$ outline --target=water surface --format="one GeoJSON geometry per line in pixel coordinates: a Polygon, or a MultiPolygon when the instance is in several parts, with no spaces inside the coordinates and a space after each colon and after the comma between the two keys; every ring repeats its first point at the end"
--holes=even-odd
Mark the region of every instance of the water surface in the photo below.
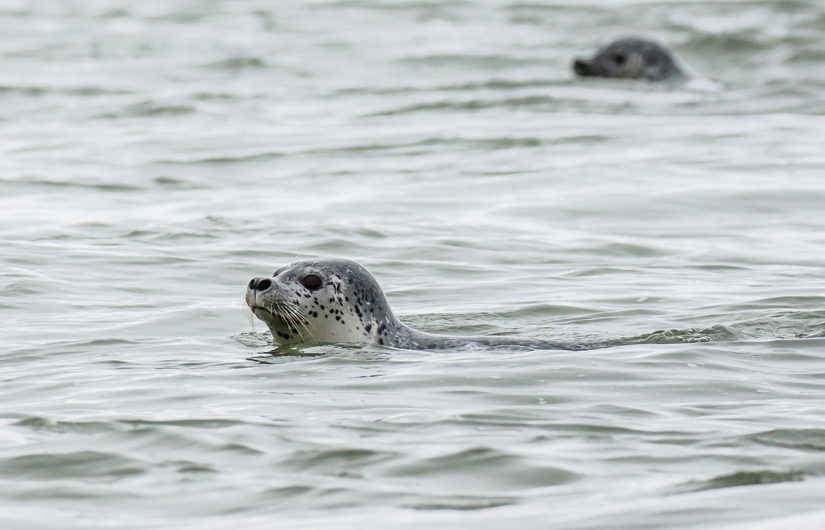
{"type": "Polygon", "coordinates": [[[825,416],[824,412],[825,278],[825,150],[825,5],[815,1],[645,2],[384,1],[294,2],[232,1],[5,2],[0,9],[0,316],[0,517],[4,528],[362,528],[366,525],[399,528],[820,528],[825,518],[825,416]],[[588,352],[467,351],[448,354],[323,345],[275,356],[265,325],[250,326],[242,307],[245,284],[294,260],[318,256],[354,258],[374,272],[402,321],[429,332],[523,336],[562,341],[614,341],[616,347],[588,352]],[[701,82],[678,87],[572,78],[568,62],[612,36],[642,34],[667,43],[701,82]]]}

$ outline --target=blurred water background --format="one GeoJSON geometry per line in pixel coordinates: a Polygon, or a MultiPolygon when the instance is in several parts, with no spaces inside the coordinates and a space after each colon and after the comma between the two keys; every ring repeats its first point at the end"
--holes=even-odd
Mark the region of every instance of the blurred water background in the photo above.
{"type": "Polygon", "coordinates": [[[825,3],[811,0],[706,2],[605,0],[556,2],[492,0],[203,1],[7,0],[0,4],[0,516],[3,528],[326,528],[712,529],[821,528],[825,521],[825,269],[825,3]],[[374,272],[402,321],[429,332],[512,335],[567,341],[612,340],[618,346],[590,352],[464,352],[445,354],[323,345],[274,356],[265,325],[250,326],[242,309],[245,284],[296,259],[319,256],[354,258],[374,272]],[[613,36],[650,36],[670,46],[701,82],[679,87],[573,78],[568,63],[613,36]]]}

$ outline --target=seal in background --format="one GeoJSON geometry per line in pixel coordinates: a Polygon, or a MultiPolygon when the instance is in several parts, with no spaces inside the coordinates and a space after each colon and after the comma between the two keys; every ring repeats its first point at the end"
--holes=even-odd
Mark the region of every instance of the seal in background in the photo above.
{"type": "Polygon", "coordinates": [[[663,46],[654,41],[636,37],[629,37],[619,39],[599,49],[590,59],[576,58],[571,66],[578,76],[635,79],[643,79],[660,82],[680,82],[687,81],[689,77],[678,65],[671,53],[663,46]]]}

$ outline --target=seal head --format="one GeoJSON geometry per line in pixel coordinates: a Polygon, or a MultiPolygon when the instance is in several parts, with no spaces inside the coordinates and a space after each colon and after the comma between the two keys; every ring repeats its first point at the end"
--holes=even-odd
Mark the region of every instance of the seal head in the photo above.
{"type": "Polygon", "coordinates": [[[355,343],[374,342],[379,344],[381,332],[396,323],[385,297],[374,277],[362,266],[352,261],[327,259],[328,260],[301,261],[280,269],[270,278],[255,278],[247,285],[246,300],[247,304],[256,316],[267,324],[275,341],[282,344],[325,343],[355,343]]]}
{"type": "Polygon", "coordinates": [[[268,326],[276,343],[282,345],[321,343],[339,343],[368,344],[414,350],[434,350],[457,349],[473,345],[511,349],[586,349],[598,346],[568,345],[539,340],[510,337],[459,337],[430,334],[410,328],[395,317],[379,284],[368,270],[356,262],[344,259],[320,259],[301,261],[277,270],[271,278],[255,277],[247,284],[246,303],[255,315],[268,326]]]}
{"type": "Polygon", "coordinates": [[[588,59],[576,58],[571,66],[577,75],[584,77],[597,77],[635,79],[645,79],[651,81],[660,81],[678,82],[687,80],[688,76],[680,69],[670,52],[661,45],[651,40],[633,37],[619,39],[598,49],[595,55],[588,59]]]}

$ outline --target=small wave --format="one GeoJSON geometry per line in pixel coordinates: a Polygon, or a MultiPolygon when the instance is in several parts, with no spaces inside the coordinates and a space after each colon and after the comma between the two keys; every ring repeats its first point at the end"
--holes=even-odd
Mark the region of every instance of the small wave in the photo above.
{"type": "Polygon", "coordinates": [[[566,484],[579,480],[579,475],[564,469],[528,463],[523,458],[486,447],[478,447],[443,456],[422,459],[415,463],[402,465],[391,471],[391,476],[404,477],[429,477],[437,479],[441,483],[455,482],[471,490],[517,490],[566,484]]]}
{"type": "Polygon", "coordinates": [[[269,332],[261,332],[254,331],[250,332],[244,332],[230,337],[242,345],[252,348],[266,348],[272,346],[269,335],[269,332]]]}
{"type": "Polygon", "coordinates": [[[258,506],[267,506],[270,510],[274,506],[282,507],[288,511],[304,508],[321,509],[331,509],[356,506],[362,503],[358,489],[339,487],[315,487],[302,484],[291,484],[278,487],[270,488],[256,494],[254,504],[258,506]]]}
{"type": "Polygon", "coordinates": [[[151,17],[150,20],[157,22],[169,22],[183,24],[190,24],[197,23],[209,15],[205,12],[185,11],[179,11],[162,15],[151,17]]]}
{"type": "Polygon", "coordinates": [[[608,243],[601,245],[583,248],[582,252],[599,256],[620,257],[638,257],[643,258],[660,257],[672,255],[673,251],[668,251],[650,246],[626,243],[608,243]]]}
{"type": "Polygon", "coordinates": [[[10,86],[6,85],[4,86],[0,86],[0,95],[11,94],[33,97],[38,97],[46,94],[49,90],[43,87],[29,86],[10,86]]]}
{"type": "Polygon", "coordinates": [[[548,139],[532,136],[508,136],[484,138],[465,138],[449,137],[429,138],[419,141],[406,143],[368,144],[314,150],[306,154],[341,153],[358,153],[367,154],[373,152],[381,154],[388,151],[396,151],[400,154],[409,155],[423,153],[423,148],[446,146],[453,151],[460,149],[470,151],[491,151],[523,148],[527,149],[541,147],[549,145],[584,144],[589,145],[605,141],[607,137],[602,137],[595,135],[586,136],[573,136],[548,139]]]}
{"type": "Polygon", "coordinates": [[[518,499],[514,497],[502,497],[498,496],[494,497],[480,496],[441,496],[436,499],[420,502],[408,505],[411,509],[428,511],[437,510],[449,510],[466,511],[481,510],[518,504],[518,499]]]}
{"type": "Polygon", "coordinates": [[[70,433],[93,434],[112,432],[122,430],[116,423],[92,421],[84,422],[58,421],[52,420],[48,418],[38,416],[34,416],[19,420],[12,425],[27,428],[35,431],[61,433],[70,433]]]}
{"type": "Polygon", "coordinates": [[[764,33],[750,30],[744,30],[739,32],[721,33],[694,33],[681,48],[701,55],[710,54],[716,55],[723,54],[739,54],[749,52],[770,50],[776,43],[763,42],[764,33]]]}
{"type": "Polygon", "coordinates": [[[283,153],[272,151],[250,154],[246,155],[209,157],[189,160],[160,160],[156,163],[163,164],[173,164],[178,165],[191,164],[196,165],[200,164],[215,165],[224,165],[246,163],[266,161],[279,158],[285,156],[283,153]]]}
{"type": "Polygon", "coordinates": [[[666,344],[731,341],[737,339],[738,335],[724,325],[716,325],[709,328],[700,329],[694,328],[663,330],[659,330],[649,333],[632,337],[618,339],[615,344],[620,345],[643,344],[666,344]]]}
{"type": "Polygon", "coordinates": [[[217,473],[218,471],[213,467],[193,462],[181,461],[183,462],[174,462],[178,467],[177,471],[184,474],[197,473],[217,473]]]}
{"type": "Polygon", "coordinates": [[[103,183],[76,181],[59,181],[46,179],[29,178],[18,180],[4,180],[0,179],[0,186],[18,186],[22,185],[29,186],[38,186],[56,188],[76,188],[103,191],[114,191],[118,192],[125,191],[136,191],[145,189],[139,186],[117,183],[103,183]]]}
{"type": "Polygon", "coordinates": [[[746,486],[771,484],[789,482],[798,482],[804,480],[806,474],[802,471],[794,470],[784,471],[761,470],[757,471],[741,471],[716,477],[709,480],[699,481],[691,481],[676,489],[680,493],[695,492],[735,487],[746,486]]]}
{"type": "Polygon", "coordinates": [[[266,454],[264,452],[253,448],[247,445],[240,443],[234,442],[232,443],[228,443],[218,448],[220,451],[224,451],[238,454],[239,455],[254,456],[266,454]]]}
{"type": "Polygon", "coordinates": [[[416,11],[420,10],[429,11],[438,11],[449,8],[464,7],[467,3],[462,0],[443,0],[435,1],[429,0],[395,1],[391,2],[368,0],[338,0],[323,4],[318,4],[327,7],[357,7],[366,9],[388,11],[416,11]]]}
{"type": "Polygon", "coordinates": [[[37,86],[20,86],[2,85],[0,88],[0,96],[5,95],[19,95],[29,97],[40,97],[45,95],[54,93],[75,96],[90,97],[108,95],[123,95],[132,94],[132,91],[117,89],[109,89],[92,86],[84,86],[69,88],[49,88],[37,86]]]}
{"type": "Polygon", "coordinates": [[[287,468],[303,471],[313,471],[320,472],[325,475],[348,476],[360,475],[363,468],[398,458],[400,454],[393,452],[354,448],[341,448],[329,450],[325,449],[309,451],[301,451],[290,456],[283,464],[287,468]]]}
{"type": "Polygon", "coordinates": [[[0,461],[0,477],[18,479],[49,480],[90,478],[115,480],[144,473],[147,469],[145,465],[133,459],[114,454],[94,451],[80,451],[76,452],[53,454],[34,454],[15,457],[0,461]]]}
{"type": "Polygon", "coordinates": [[[233,57],[206,65],[209,68],[236,71],[246,69],[259,69],[269,67],[265,60],[259,57],[253,57],[239,56],[237,57],[233,57]]]}
{"type": "Polygon", "coordinates": [[[122,423],[130,425],[134,427],[141,426],[170,426],[185,427],[197,429],[218,429],[236,426],[246,424],[243,421],[231,419],[211,418],[204,418],[200,419],[157,420],[122,420],[122,423]]]}
{"type": "Polygon", "coordinates": [[[821,452],[825,451],[825,430],[821,429],[778,429],[754,434],[747,437],[752,440],[764,445],[802,450],[804,451],[821,452]]]}
{"type": "Polygon", "coordinates": [[[234,94],[227,92],[198,92],[191,95],[192,99],[199,101],[237,101],[250,99],[250,96],[238,94],[234,94]]]}
{"type": "Polygon", "coordinates": [[[569,84],[569,80],[560,81],[557,79],[544,79],[522,80],[521,81],[504,79],[491,79],[491,80],[479,83],[468,83],[453,85],[440,86],[436,90],[445,91],[489,90],[515,90],[525,88],[531,88],[554,87],[569,84]]]}
{"type": "Polygon", "coordinates": [[[112,8],[100,14],[98,17],[104,19],[127,18],[133,16],[131,12],[124,8],[112,8]]]}
{"type": "Polygon", "coordinates": [[[492,79],[488,81],[432,86],[428,87],[414,86],[379,87],[352,87],[337,90],[331,93],[332,96],[343,95],[389,95],[434,92],[463,92],[477,90],[516,90],[528,88],[537,88],[556,87],[562,85],[569,85],[570,81],[566,78],[562,80],[556,79],[536,79],[526,80],[492,79]]]}
{"type": "Polygon", "coordinates": [[[543,59],[520,58],[504,55],[475,55],[453,54],[435,54],[424,56],[402,58],[401,62],[419,65],[442,67],[467,66],[473,68],[482,68],[486,69],[495,68],[510,68],[521,65],[543,64],[547,61],[543,59]]]}
{"type": "Polygon", "coordinates": [[[121,113],[108,113],[98,116],[101,118],[108,119],[124,117],[173,117],[191,114],[196,112],[195,108],[189,105],[164,105],[151,101],[146,101],[130,105],[124,108],[121,113]]]}
{"type": "Polygon", "coordinates": [[[730,330],[741,338],[764,340],[805,339],[812,339],[825,337],[825,310],[817,309],[823,305],[822,297],[781,297],[759,300],[725,307],[723,314],[740,314],[748,312],[749,318],[728,325],[730,330]],[[806,306],[815,308],[811,310],[798,310],[806,306]],[[761,316],[753,317],[753,312],[758,312],[761,316]],[[785,310],[776,311],[777,307],[785,310]]]}
{"type": "Polygon", "coordinates": [[[75,96],[91,97],[109,95],[126,95],[135,93],[133,91],[121,90],[108,89],[91,86],[87,86],[83,87],[78,87],[64,90],[64,94],[75,96]]]}
{"type": "Polygon", "coordinates": [[[560,110],[564,102],[560,99],[548,96],[526,96],[519,98],[493,99],[486,100],[475,99],[460,101],[448,100],[416,104],[365,115],[367,117],[391,116],[421,112],[453,110],[454,111],[474,111],[500,107],[511,108],[529,108],[548,111],[553,110],[560,110]]]}
{"type": "MultiPolygon", "coordinates": [[[[317,346],[297,345],[279,345],[267,352],[247,358],[247,360],[261,364],[278,364],[300,359],[328,357],[340,360],[353,359],[358,362],[383,361],[387,359],[387,350],[383,350],[376,346],[366,346],[362,344],[353,344],[349,345],[340,344],[336,345],[321,345],[317,346]]],[[[272,344],[268,342],[267,346],[272,349],[272,344]]]]}
{"type": "Polygon", "coordinates": [[[163,176],[154,178],[154,183],[165,188],[178,189],[204,189],[204,186],[197,185],[185,180],[163,176]]]}

